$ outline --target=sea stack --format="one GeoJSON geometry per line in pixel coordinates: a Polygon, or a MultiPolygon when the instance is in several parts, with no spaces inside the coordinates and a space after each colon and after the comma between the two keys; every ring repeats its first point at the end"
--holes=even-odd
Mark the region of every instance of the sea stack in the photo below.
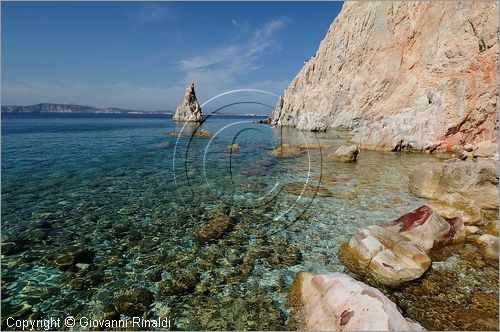
{"type": "Polygon", "coordinates": [[[203,120],[200,106],[197,100],[194,88],[194,83],[190,83],[186,88],[185,95],[183,101],[177,108],[175,113],[173,117],[173,121],[188,122],[200,122],[203,120]]]}

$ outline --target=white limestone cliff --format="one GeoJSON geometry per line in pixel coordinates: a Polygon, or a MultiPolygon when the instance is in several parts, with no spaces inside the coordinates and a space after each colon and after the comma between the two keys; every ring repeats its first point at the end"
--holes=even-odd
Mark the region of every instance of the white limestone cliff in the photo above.
{"type": "Polygon", "coordinates": [[[349,1],[344,4],[341,12],[331,25],[316,54],[308,60],[287,89],[270,118],[270,124],[294,126],[302,130],[319,131],[334,127],[354,129],[353,141],[362,148],[394,150],[404,149],[425,150],[450,150],[469,143],[474,145],[486,141],[497,141],[498,137],[498,3],[493,1],[471,2],[367,2],[349,1]]]}

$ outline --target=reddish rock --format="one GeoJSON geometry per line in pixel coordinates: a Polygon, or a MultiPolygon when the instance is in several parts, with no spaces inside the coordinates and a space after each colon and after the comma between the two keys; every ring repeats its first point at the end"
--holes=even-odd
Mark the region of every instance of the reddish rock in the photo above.
{"type": "Polygon", "coordinates": [[[445,219],[438,215],[433,209],[426,205],[424,205],[415,210],[404,215],[389,224],[388,228],[397,232],[406,237],[426,251],[428,251],[436,245],[465,241],[466,233],[463,221],[459,218],[445,219]]]}
{"type": "Polygon", "coordinates": [[[353,271],[374,281],[386,285],[395,286],[399,284],[420,278],[431,265],[431,260],[427,254],[435,246],[466,241],[466,231],[463,221],[459,218],[447,219],[440,217],[430,206],[425,205],[387,224],[369,226],[354,234],[347,245],[340,246],[339,257],[345,265],[353,271]]]}
{"type": "Polygon", "coordinates": [[[351,269],[374,280],[378,283],[395,286],[405,282],[417,279],[431,266],[431,260],[424,250],[419,247],[408,238],[386,227],[372,225],[354,234],[347,246],[342,246],[339,252],[340,259],[351,269]]]}
{"type": "Polygon", "coordinates": [[[420,331],[424,330],[419,324],[403,317],[396,305],[392,302],[378,290],[354,279],[346,274],[336,273],[315,276],[306,272],[297,272],[289,298],[289,304],[292,309],[292,313],[299,322],[300,328],[316,331],[365,331],[369,330],[382,331],[410,331],[420,331]]]}

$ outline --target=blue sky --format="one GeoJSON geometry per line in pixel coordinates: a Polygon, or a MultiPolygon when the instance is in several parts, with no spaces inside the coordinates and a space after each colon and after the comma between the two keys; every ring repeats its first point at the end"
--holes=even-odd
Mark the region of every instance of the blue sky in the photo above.
{"type": "Polygon", "coordinates": [[[312,56],[342,6],[340,2],[4,2],[2,8],[2,105],[18,104],[23,105],[42,102],[73,103],[103,107],[112,106],[135,109],[154,110],[174,109],[181,100],[185,85],[194,81],[200,102],[225,91],[241,88],[261,89],[280,95],[301,67],[304,61],[312,56]]]}

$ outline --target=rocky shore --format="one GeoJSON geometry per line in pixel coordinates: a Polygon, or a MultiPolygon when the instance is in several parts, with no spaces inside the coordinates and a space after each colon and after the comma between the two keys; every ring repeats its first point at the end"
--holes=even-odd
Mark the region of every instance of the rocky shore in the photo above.
{"type": "MultiPolygon", "coordinates": [[[[409,191],[416,196],[427,200],[424,205],[392,221],[381,219],[377,223],[354,231],[351,238],[340,246],[337,256],[351,275],[339,273],[314,274],[307,271],[297,272],[287,303],[293,316],[293,329],[345,331],[364,330],[498,330],[498,185],[498,54],[498,2],[368,2],[354,1],[344,3],[342,10],[330,27],[317,52],[307,61],[281,97],[268,121],[273,126],[292,126],[303,131],[324,132],[332,128],[353,130],[347,144],[334,152],[326,150],[326,161],[356,162],[360,150],[441,152],[442,163],[422,163],[409,177],[409,191]]],[[[331,196],[330,189],[322,188],[320,197],[331,196]]],[[[299,153],[298,149],[288,145],[285,151],[299,153]]]]}
{"type": "Polygon", "coordinates": [[[429,203],[394,220],[366,227],[354,233],[349,241],[341,245],[337,255],[351,274],[361,281],[357,281],[347,274],[339,273],[316,275],[304,271],[297,273],[288,300],[295,328],[311,330],[332,330],[336,331],[373,330],[498,330],[498,268],[499,258],[498,235],[498,162],[490,159],[479,159],[472,161],[451,159],[439,165],[423,165],[410,175],[409,186],[415,195],[428,199],[429,203]],[[485,290],[484,283],[492,284],[494,291],[485,290]]]}

